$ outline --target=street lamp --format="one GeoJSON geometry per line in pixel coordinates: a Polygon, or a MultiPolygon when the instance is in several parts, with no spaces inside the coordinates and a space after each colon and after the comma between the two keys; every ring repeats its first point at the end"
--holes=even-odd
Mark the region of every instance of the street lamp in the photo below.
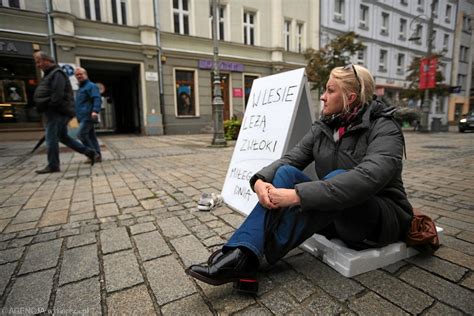
{"type": "MultiPolygon", "coordinates": [[[[421,108],[422,112],[420,125],[418,129],[421,132],[429,132],[428,124],[431,105],[430,95],[428,87],[424,90],[424,95],[423,102],[421,108]]],[[[428,21],[427,44],[427,50],[426,57],[430,58],[432,53],[433,47],[433,38],[434,16],[435,2],[436,1],[432,0],[430,8],[430,15],[428,21]]],[[[417,34],[417,37],[410,37],[409,40],[411,41],[420,39],[421,34],[417,34]]],[[[413,19],[410,25],[420,17],[424,15],[419,15],[413,19]]]]}
{"type": "Polygon", "coordinates": [[[213,17],[212,21],[213,33],[213,51],[214,55],[213,62],[213,84],[214,96],[212,102],[212,107],[214,122],[214,128],[213,136],[212,145],[217,146],[226,146],[227,144],[224,136],[223,115],[223,111],[224,103],[222,99],[221,92],[221,85],[219,68],[218,61],[218,38],[217,34],[218,18],[219,17],[218,10],[218,5],[217,0],[212,0],[212,7],[213,17]]]}

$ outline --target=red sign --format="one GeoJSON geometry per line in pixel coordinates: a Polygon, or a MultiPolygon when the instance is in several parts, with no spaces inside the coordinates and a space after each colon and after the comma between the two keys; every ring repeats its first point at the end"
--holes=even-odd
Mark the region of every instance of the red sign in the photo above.
{"type": "Polygon", "coordinates": [[[243,89],[241,88],[233,88],[233,97],[243,97],[243,89]]]}
{"type": "Polygon", "coordinates": [[[435,88],[436,84],[436,75],[437,63],[437,59],[436,57],[433,57],[429,58],[424,58],[420,60],[420,68],[419,89],[428,89],[435,88]]]}

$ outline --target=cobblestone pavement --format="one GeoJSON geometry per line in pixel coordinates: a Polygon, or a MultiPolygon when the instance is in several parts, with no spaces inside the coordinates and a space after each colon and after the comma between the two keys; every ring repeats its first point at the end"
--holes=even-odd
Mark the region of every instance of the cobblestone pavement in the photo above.
{"type": "Polygon", "coordinates": [[[196,281],[184,273],[185,267],[192,263],[203,262],[214,249],[221,246],[243,219],[241,215],[224,206],[209,212],[199,212],[195,205],[201,192],[217,192],[221,189],[233,148],[210,148],[210,135],[165,136],[157,137],[117,136],[101,137],[105,161],[92,167],[83,163],[84,157],[63,148],[61,156],[62,172],[46,175],[36,175],[33,170],[43,167],[46,160],[44,149],[35,155],[28,154],[35,142],[0,142],[0,306],[3,314],[25,314],[52,311],[59,313],[82,312],[88,314],[193,314],[198,315],[225,314],[358,314],[365,315],[396,314],[451,315],[474,314],[474,134],[443,133],[437,134],[419,134],[406,132],[407,158],[404,168],[404,179],[411,202],[433,217],[445,230],[443,245],[433,256],[420,255],[374,271],[351,278],[345,278],[313,256],[297,249],[274,267],[266,267],[261,274],[258,297],[243,296],[234,292],[231,284],[215,287],[196,281]]]}

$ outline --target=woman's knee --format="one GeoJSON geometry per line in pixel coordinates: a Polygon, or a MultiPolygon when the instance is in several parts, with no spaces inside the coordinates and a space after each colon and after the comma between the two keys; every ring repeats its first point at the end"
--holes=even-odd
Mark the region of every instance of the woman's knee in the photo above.
{"type": "Polygon", "coordinates": [[[279,167],[276,172],[275,177],[288,177],[288,176],[296,171],[299,171],[299,169],[289,165],[283,165],[279,167]]]}

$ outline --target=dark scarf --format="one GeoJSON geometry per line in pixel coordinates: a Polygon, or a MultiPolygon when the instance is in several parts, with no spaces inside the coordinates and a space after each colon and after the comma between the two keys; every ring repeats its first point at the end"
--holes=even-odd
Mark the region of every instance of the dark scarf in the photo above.
{"type": "Polygon", "coordinates": [[[345,133],[349,125],[355,125],[361,121],[363,113],[364,113],[367,107],[366,104],[361,104],[356,106],[348,111],[345,111],[327,116],[325,115],[321,115],[321,121],[327,125],[327,126],[333,130],[338,130],[340,139],[344,133],[345,133]]]}

